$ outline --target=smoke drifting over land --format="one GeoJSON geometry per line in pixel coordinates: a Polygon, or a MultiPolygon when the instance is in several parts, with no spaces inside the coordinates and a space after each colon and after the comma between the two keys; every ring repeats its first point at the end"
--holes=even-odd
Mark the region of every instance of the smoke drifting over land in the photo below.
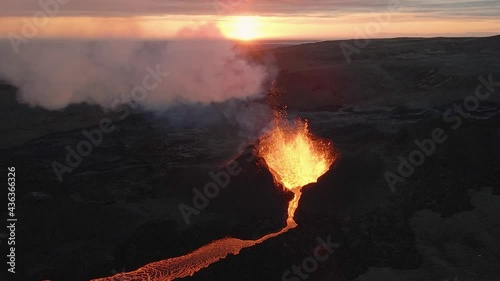
{"type": "Polygon", "coordinates": [[[171,106],[181,104],[208,104],[214,102],[222,102],[233,99],[246,99],[258,96],[261,91],[261,87],[267,76],[266,67],[254,64],[244,59],[234,48],[234,43],[223,38],[215,25],[208,24],[197,27],[183,29],[178,33],[182,39],[170,42],[110,41],[85,42],[81,41],[34,41],[22,46],[16,56],[9,46],[3,45],[0,50],[4,57],[0,63],[0,77],[18,87],[18,100],[33,106],[40,106],[50,110],[61,109],[71,104],[85,102],[99,105],[105,108],[111,108],[113,100],[122,99],[123,95],[130,95],[135,86],[143,86],[145,78],[153,71],[162,78],[160,83],[149,82],[147,97],[139,102],[145,110],[163,111],[171,106]]]}

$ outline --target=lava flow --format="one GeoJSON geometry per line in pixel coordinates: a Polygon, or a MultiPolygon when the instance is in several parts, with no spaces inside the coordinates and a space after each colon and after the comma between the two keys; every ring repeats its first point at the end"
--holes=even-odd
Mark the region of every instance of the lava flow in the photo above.
{"type": "Polygon", "coordinates": [[[287,226],[277,232],[266,235],[256,240],[244,240],[233,238],[224,238],[210,243],[186,255],[151,263],[135,271],[116,275],[111,277],[92,280],[107,281],[119,280],[138,281],[147,280],[168,281],[193,275],[202,269],[226,257],[230,254],[237,255],[242,249],[254,246],[298,226],[293,218],[301,196],[301,188],[308,184],[316,182],[318,178],[327,172],[338,156],[330,143],[314,136],[309,132],[307,122],[299,120],[291,123],[287,121],[282,117],[276,117],[274,128],[259,142],[258,152],[271,172],[276,183],[294,193],[294,197],[288,207],[287,226]]]}

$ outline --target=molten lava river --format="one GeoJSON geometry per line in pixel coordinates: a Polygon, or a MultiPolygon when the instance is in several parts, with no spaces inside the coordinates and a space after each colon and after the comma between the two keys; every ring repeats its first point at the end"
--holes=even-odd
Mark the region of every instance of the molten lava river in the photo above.
{"type": "Polygon", "coordinates": [[[307,122],[300,120],[291,123],[283,118],[276,118],[274,128],[259,141],[258,152],[259,156],[263,158],[276,183],[294,193],[294,199],[289,203],[287,225],[280,231],[266,235],[256,240],[244,240],[233,238],[225,238],[214,241],[192,252],[185,255],[148,264],[133,272],[123,273],[110,277],[92,280],[110,281],[117,280],[140,281],[146,280],[167,281],[194,275],[197,272],[226,257],[230,254],[237,255],[241,250],[258,244],[275,237],[297,226],[294,217],[301,195],[301,188],[310,183],[315,183],[320,176],[327,172],[338,156],[330,142],[317,138],[309,132],[307,122]]]}

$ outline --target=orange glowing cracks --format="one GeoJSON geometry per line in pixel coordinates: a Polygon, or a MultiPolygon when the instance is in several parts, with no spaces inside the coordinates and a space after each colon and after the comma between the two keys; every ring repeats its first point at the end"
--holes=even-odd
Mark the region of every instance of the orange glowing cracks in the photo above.
{"type": "Polygon", "coordinates": [[[327,172],[338,156],[330,143],[312,135],[309,131],[307,122],[300,120],[290,123],[279,118],[275,123],[275,127],[267,136],[263,138],[259,145],[258,154],[264,159],[276,182],[280,184],[287,189],[293,191],[311,183],[315,183],[321,175],[327,172]]]}

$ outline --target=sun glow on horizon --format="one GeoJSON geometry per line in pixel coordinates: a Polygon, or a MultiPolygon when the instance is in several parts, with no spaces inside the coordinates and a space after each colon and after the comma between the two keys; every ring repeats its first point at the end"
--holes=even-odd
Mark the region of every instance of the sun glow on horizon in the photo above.
{"type": "Polygon", "coordinates": [[[224,33],[230,38],[231,38],[243,41],[249,41],[253,40],[258,39],[261,35],[259,31],[260,23],[259,17],[255,16],[236,16],[231,19],[227,24],[224,33]]]}
{"type": "MultiPolygon", "coordinates": [[[[395,13],[391,15],[391,25],[380,24],[380,32],[364,33],[369,23],[373,23],[373,15],[366,13],[358,13],[329,18],[323,17],[247,15],[233,16],[195,15],[190,16],[182,15],[122,17],[111,17],[82,15],[50,17],[46,18],[46,25],[42,28],[38,28],[34,38],[63,39],[150,39],[159,40],[179,38],[179,31],[187,27],[197,26],[204,23],[213,23],[219,27],[224,37],[250,43],[257,40],[309,40],[314,39],[323,40],[355,39],[360,36],[357,32],[362,31],[364,37],[377,38],[410,37],[460,37],[493,36],[499,34],[500,26],[500,19],[482,18],[443,18],[421,17],[417,15],[404,13],[395,13]]],[[[22,35],[26,24],[25,17],[18,16],[0,17],[0,39],[8,39],[10,34],[22,35]]]]}

